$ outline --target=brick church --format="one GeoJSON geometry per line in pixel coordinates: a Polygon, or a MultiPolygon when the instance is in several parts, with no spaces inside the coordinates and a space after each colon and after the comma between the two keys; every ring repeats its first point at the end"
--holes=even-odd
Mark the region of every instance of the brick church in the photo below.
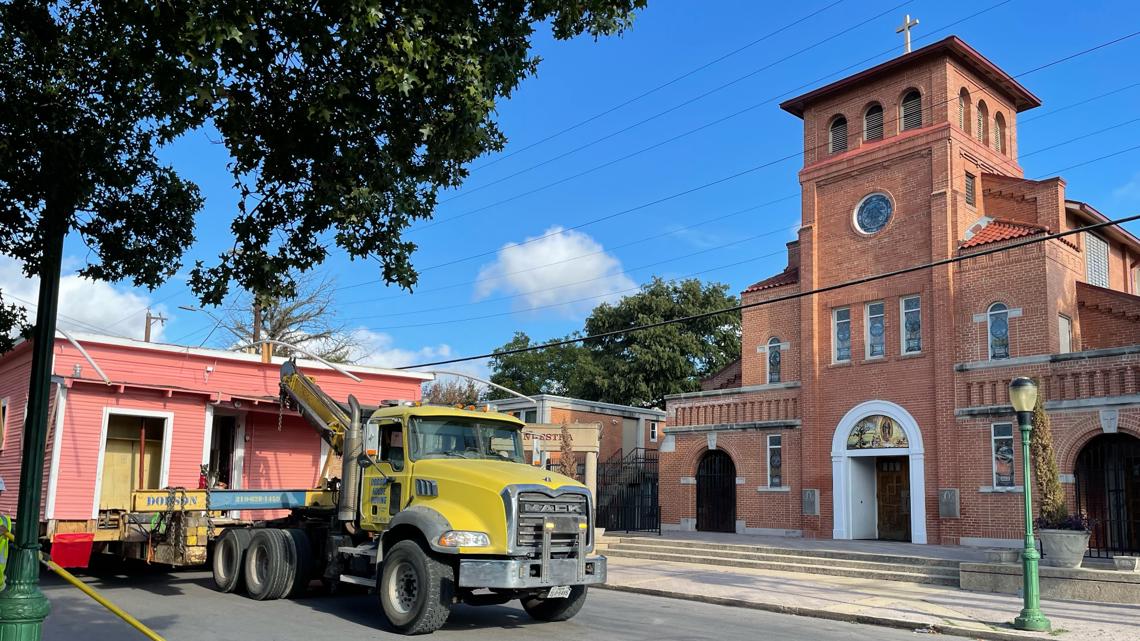
{"type": "MultiPolygon", "coordinates": [[[[1140,552],[1140,247],[1140,240],[1120,227],[1107,227],[877,281],[744,310],[741,360],[706,381],[702,391],[669,397],[661,458],[662,529],[722,531],[840,539],[883,539],[920,543],[998,546],[1021,544],[1023,487],[1019,438],[1007,392],[1008,381],[1019,375],[1037,379],[1051,418],[1059,467],[1072,509],[1086,513],[1097,522],[1090,546],[1097,555],[1140,552]]],[[[953,36],[782,103],[781,108],[803,120],[802,227],[789,247],[787,268],[744,289],[743,302],[752,303],[937,260],[963,256],[1108,219],[1089,204],[1069,198],[1063,177],[1028,180],[1018,162],[1018,116],[1042,104],[1030,91],[957,37],[953,36]]]]}

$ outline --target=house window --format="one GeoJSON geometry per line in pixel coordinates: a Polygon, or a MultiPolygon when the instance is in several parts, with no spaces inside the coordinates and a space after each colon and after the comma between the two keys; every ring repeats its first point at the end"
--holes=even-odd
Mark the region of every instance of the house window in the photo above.
{"type": "Polygon", "coordinates": [[[781,435],[768,435],[767,440],[768,480],[768,487],[775,488],[782,487],[782,439],[781,435]]]}
{"type": "Polygon", "coordinates": [[[781,374],[781,361],[782,357],[781,350],[781,340],[777,337],[772,337],[768,344],[767,362],[768,366],[768,383],[779,383],[781,374]]]}
{"type": "Polygon", "coordinates": [[[1085,232],[1086,263],[1086,279],[1089,284],[1105,288],[1109,287],[1108,268],[1108,243],[1098,236],[1085,232]]]}
{"type": "Polygon", "coordinates": [[[1068,353],[1072,351],[1072,322],[1070,318],[1064,315],[1059,315],[1058,319],[1060,348],[1059,353],[1068,353]]]}
{"type": "Polygon", "coordinates": [[[967,205],[976,206],[976,180],[975,176],[969,173],[965,173],[965,198],[967,205]]]}
{"type": "Polygon", "coordinates": [[[530,410],[521,410],[511,413],[516,417],[526,423],[537,423],[537,410],[532,409],[530,410]]]}
{"type": "Polygon", "coordinates": [[[6,445],[8,412],[9,406],[9,398],[4,398],[0,400],[0,450],[3,450],[6,445]]]}
{"type": "Polygon", "coordinates": [[[833,120],[829,129],[829,153],[839,153],[847,150],[847,122],[845,118],[841,116],[833,120]]]}
{"type": "Polygon", "coordinates": [[[658,422],[652,420],[649,424],[649,440],[654,443],[658,441],[658,422]]]}
{"type": "Polygon", "coordinates": [[[1004,118],[1001,113],[997,113],[994,118],[993,139],[993,148],[1000,153],[1005,153],[1004,137],[1006,128],[1004,118]]]}
{"type": "Polygon", "coordinates": [[[851,357],[851,329],[850,308],[843,308],[834,310],[833,315],[833,362],[843,362],[850,361],[851,357]]]}
{"type": "Polygon", "coordinates": [[[866,346],[865,350],[866,358],[880,358],[885,356],[885,304],[881,302],[870,303],[865,306],[866,322],[866,346]]]}
{"type": "Polygon", "coordinates": [[[992,477],[994,488],[1012,488],[1015,484],[1014,449],[1013,428],[1012,423],[998,423],[991,426],[992,477]]]}
{"type": "Polygon", "coordinates": [[[876,104],[868,108],[865,114],[864,121],[864,141],[879,140],[883,138],[883,109],[881,105],[876,104]]]}
{"type": "Polygon", "coordinates": [[[988,351],[990,359],[1005,359],[1010,357],[1009,344],[1008,307],[1004,304],[999,302],[991,305],[988,311],[987,331],[989,347],[988,351]]]}
{"type": "Polygon", "coordinates": [[[903,354],[912,354],[921,352],[922,348],[921,333],[921,312],[919,295],[902,298],[900,305],[901,328],[902,326],[901,350],[903,354]]]}
{"type": "Polygon", "coordinates": [[[903,131],[918,128],[922,127],[922,113],[921,94],[916,90],[912,90],[903,97],[901,108],[901,127],[903,131]]]}

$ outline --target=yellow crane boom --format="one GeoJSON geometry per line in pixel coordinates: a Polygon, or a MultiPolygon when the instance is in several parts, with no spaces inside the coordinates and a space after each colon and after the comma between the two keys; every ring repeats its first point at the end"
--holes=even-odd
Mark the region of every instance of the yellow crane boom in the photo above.
{"type": "Polygon", "coordinates": [[[329,445],[332,452],[339,456],[343,454],[345,433],[351,425],[351,417],[339,403],[330,397],[309,377],[300,371],[294,362],[290,360],[282,364],[280,374],[280,388],[283,402],[295,407],[329,445]]]}

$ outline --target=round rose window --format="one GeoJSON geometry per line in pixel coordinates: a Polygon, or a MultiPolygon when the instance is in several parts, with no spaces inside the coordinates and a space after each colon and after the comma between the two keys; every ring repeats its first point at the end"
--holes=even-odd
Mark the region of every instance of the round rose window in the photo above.
{"type": "Polygon", "coordinates": [[[883,229],[890,220],[893,210],[893,205],[889,197],[882,193],[874,193],[865,197],[858,205],[855,212],[855,222],[859,231],[865,234],[873,234],[883,229]]]}

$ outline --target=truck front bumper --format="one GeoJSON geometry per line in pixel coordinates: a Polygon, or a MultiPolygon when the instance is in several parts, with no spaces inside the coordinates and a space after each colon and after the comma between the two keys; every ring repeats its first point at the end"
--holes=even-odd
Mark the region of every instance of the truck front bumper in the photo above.
{"type": "Polygon", "coordinates": [[[577,559],[464,559],[459,562],[459,583],[460,587],[515,589],[544,588],[563,585],[584,585],[605,583],[607,574],[607,561],[604,556],[588,557],[581,561],[577,559]]]}

